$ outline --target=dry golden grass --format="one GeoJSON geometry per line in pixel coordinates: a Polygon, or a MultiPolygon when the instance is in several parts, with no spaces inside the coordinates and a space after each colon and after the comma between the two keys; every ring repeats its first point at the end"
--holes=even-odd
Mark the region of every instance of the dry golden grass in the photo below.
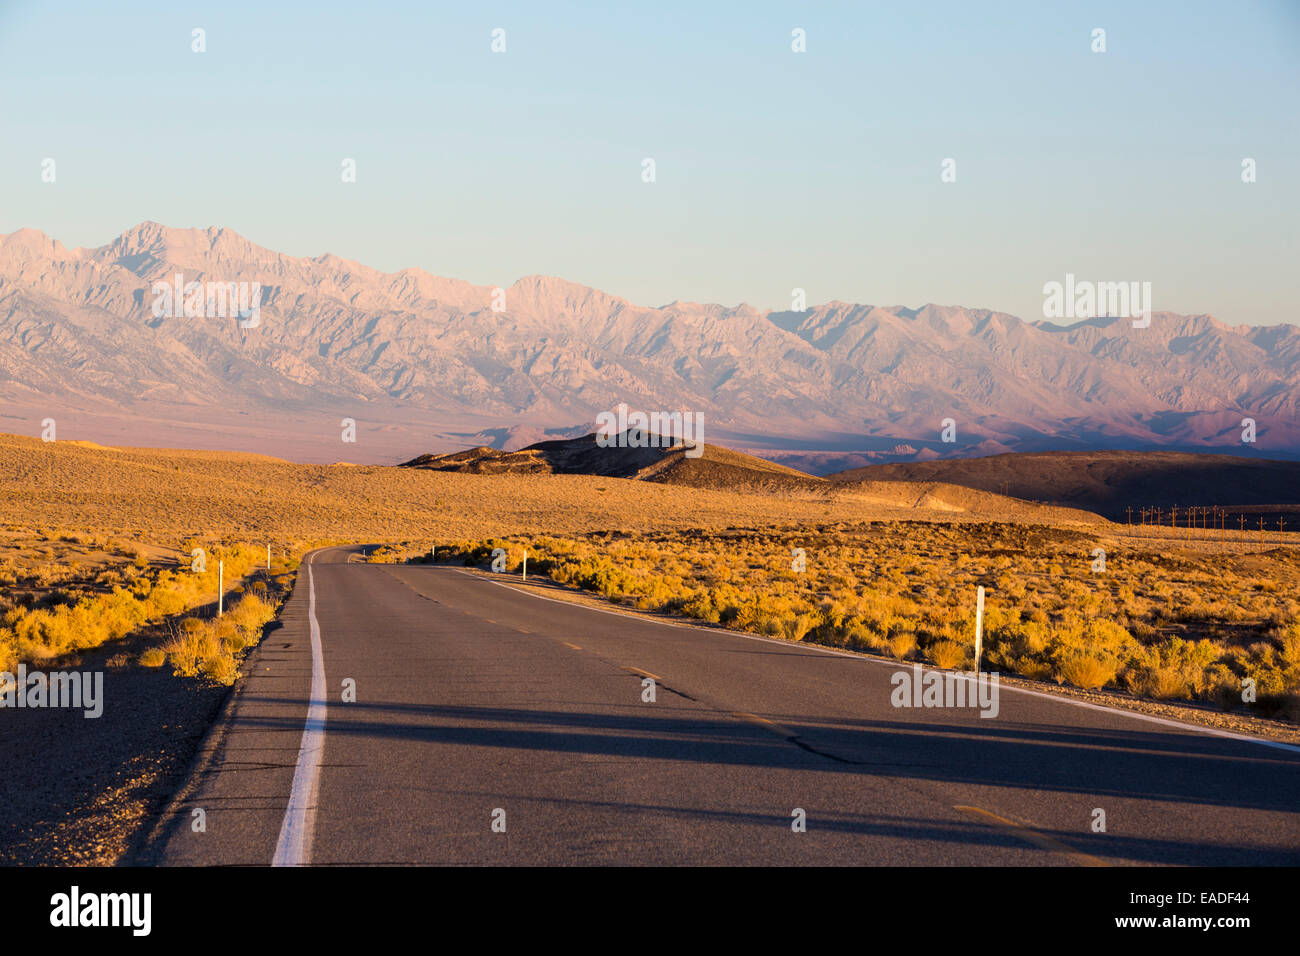
{"type": "Polygon", "coordinates": [[[107,592],[114,586],[130,586],[151,566],[173,565],[180,560],[180,552],[174,548],[147,546],[102,534],[57,532],[43,527],[12,527],[0,529],[0,615],[16,606],[42,602],[51,605],[68,603],[86,594],[107,592]]]}
{"type": "MultiPolygon", "coordinates": [[[[230,589],[253,570],[263,568],[264,552],[259,547],[208,545],[205,568],[196,569],[189,557],[193,540],[185,542],[181,559],[138,568],[133,559],[127,580],[102,583],[102,574],[92,581],[70,582],[53,594],[40,598],[35,591],[9,595],[6,608],[0,616],[0,671],[10,671],[20,661],[42,663],[121,639],[143,627],[174,619],[217,598],[220,562],[224,562],[225,586],[230,589]]],[[[287,572],[296,567],[296,558],[277,562],[279,571],[287,572]]]]}
{"type": "Polygon", "coordinates": [[[1119,660],[1112,656],[1091,653],[1087,648],[1070,648],[1062,654],[1056,670],[1058,680],[1083,689],[1094,689],[1103,687],[1112,682],[1115,678],[1120,666],[1119,660]]]}
{"type": "Polygon", "coordinates": [[[966,646],[954,640],[940,640],[933,643],[927,650],[927,655],[936,666],[946,669],[958,668],[966,662],[968,655],[966,646]]]}
{"type": "Polygon", "coordinates": [[[141,666],[151,668],[161,667],[166,661],[166,653],[160,648],[148,648],[139,656],[138,660],[141,666]]]}
{"type": "MultiPolygon", "coordinates": [[[[432,544],[459,538],[522,533],[580,533],[626,527],[723,528],[740,523],[789,524],[855,517],[865,511],[954,518],[952,507],[933,498],[934,485],[920,490],[903,485],[816,496],[755,495],[590,476],[477,476],[392,467],[298,465],[257,455],[154,449],[110,449],[87,443],[47,443],[25,436],[0,435],[0,581],[7,585],[0,606],[0,641],[0,666],[15,659],[38,659],[112,640],[133,627],[183,610],[197,595],[161,606],[172,581],[142,608],[134,591],[187,564],[193,546],[258,549],[272,542],[278,556],[294,557],[312,545],[423,539],[432,544]],[[932,504],[913,507],[921,497],[932,504]]],[[[770,625],[796,640],[811,628],[811,618],[791,617],[770,625]]],[[[228,582],[243,572],[231,566],[228,582]]]]}
{"type": "MultiPolygon", "coordinates": [[[[35,520],[47,527],[108,534],[133,542],[164,542],[208,535],[251,541],[331,540],[378,543],[422,538],[432,541],[522,533],[578,533],[603,529],[657,527],[694,528],[857,520],[868,514],[929,515],[950,522],[978,512],[960,509],[1007,500],[983,493],[950,488],[946,493],[966,504],[949,504],[934,487],[879,483],[829,498],[748,494],[579,475],[500,476],[459,474],[381,466],[299,465],[255,455],[157,449],[107,449],[0,434],[0,524],[26,528],[35,520]]],[[[1015,505],[1027,515],[1064,520],[1087,519],[1083,512],[1015,505]]]]}
{"type": "Polygon", "coordinates": [[[238,666],[243,652],[259,640],[263,627],[275,616],[277,604],[257,593],[246,593],[225,615],[205,619],[185,618],[174,631],[172,638],[160,649],[172,666],[176,675],[183,677],[204,677],[221,684],[231,684],[240,676],[238,666]]]}

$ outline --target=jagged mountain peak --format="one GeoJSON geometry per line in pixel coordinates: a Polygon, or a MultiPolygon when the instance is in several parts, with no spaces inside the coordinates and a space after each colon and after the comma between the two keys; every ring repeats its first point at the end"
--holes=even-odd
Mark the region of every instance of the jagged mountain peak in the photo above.
{"type": "Polygon", "coordinates": [[[1257,420],[1260,451],[1300,454],[1300,331],[1294,326],[1232,327],[1207,314],[1154,313],[1147,329],[1111,316],[1061,325],[984,309],[927,303],[916,308],[831,301],[796,312],[681,301],[651,308],[557,276],[527,275],[500,290],[409,268],[388,274],[328,252],[305,259],[260,247],[229,227],[177,229],[146,220],[100,248],[70,251],[35,228],[0,236],[0,398],[52,394],[126,415],[147,413],[153,402],[193,402],[262,414],[289,399],[302,408],[360,401],[382,418],[385,408],[419,409],[449,422],[472,413],[472,433],[508,427],[569,428],[623,402],[642,409],[700,411],[713,429],[807,448],[811,442],[918,458],[1052,447],[1198,447],[1217,451],[1237,441],[1243,417],[1257,420]],[[153,313],[153,282],[177,272],[216,283],[259,282],[265,290],[256,327],[153,313]],[[956,420],[958,442],[940,442],[940,421],[956,420]]]}
{"type": "Polygon", "coordinates": [[[61,242],[34,228],[25,227],[7,235],[0,236],[0,247],[7,255],[37,257],[62,258],[68,256],[68,251],[61,242]]]}

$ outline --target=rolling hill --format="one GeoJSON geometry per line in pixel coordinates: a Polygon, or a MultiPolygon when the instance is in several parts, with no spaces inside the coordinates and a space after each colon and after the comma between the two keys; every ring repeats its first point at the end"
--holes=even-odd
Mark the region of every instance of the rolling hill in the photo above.
{"type": "Polygon", "coordinates": [[[426,454],[404,463],[403,467],[476,474],[581,474],[643,480],[666,484],[727,490],[796,492],[828,488],[824,480],[765,460],[708,443],[697,458],[688,454],[683,446],[633,447],[627,444],[601,447],[594,432],[576,439],[542,441],[512,452],[481,446],[469,450],[441,455],[426,454]]]}
{"type": "Polygon", "coordinates": [[[1275,521],[1277,506],[1300,506],[1300,462],[1243,459],[1235,456],[1153,452],[1111,451],[1091,452],[1060,452],[1000,455],[974,459],[882,464],[844,471],[828,476],[828,482],[855,485],[865,481],[939,482],[1023,499],[1086,509],[1119,521],[1128,518],[1128,508],[1161,507],[1167,515],[1170,506],[1217,506],[1231,508],[1275,521]]]}

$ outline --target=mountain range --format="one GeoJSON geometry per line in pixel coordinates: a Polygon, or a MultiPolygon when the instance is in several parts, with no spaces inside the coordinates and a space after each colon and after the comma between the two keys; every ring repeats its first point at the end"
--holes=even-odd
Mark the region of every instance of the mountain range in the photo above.
{"type": "Polygon", "coordinates": [[[632,409],[702,412],[706,442],[722,442],[818,473],[867,464],[1046,450],[1171,449],[1300,458],[1300,329],[1290,324],[1254,327],[1227,325],[1210,316],[1155,312],[1147,329],[1111,316],[1063,326],[989,310],[935,305],[912,308],[831,302],[796,312],[682,302],[649,308],[564,279],[530,276],[498,289],[412,269],[388,274],[330,254],[300,259],[263,248],[227,228],[175,229],[147,221],[101,247],[72,249],[36,230],[24,229],[0,238],[0,430],[38,435],[47,416],[58,422],[58,437],[126,444],[233,448],[313,461],[392,462],[480,445],[506,449],[589,433],[596,415],[625,401],[632,409]],[[186,281],[260,284],[260,321],[248,328],[236,318],[157,315],[155,283],[173,284],[178,273],[186,281]],[[1255,419],[1256,443],[1242,443],[1242,418],[1255,419]],[[941,441],[942,420],[953,419],[955,441],[941,441]],[[356,443],[347,442],[343,419],[355,420],[356,443]]]}

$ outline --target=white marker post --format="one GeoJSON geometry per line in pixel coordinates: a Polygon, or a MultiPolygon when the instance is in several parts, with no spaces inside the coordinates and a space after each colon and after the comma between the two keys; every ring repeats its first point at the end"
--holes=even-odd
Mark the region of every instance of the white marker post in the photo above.
{"type": "Polygon", "coordinates": [[[523,556],[522,571],[522,580],[526,582],[527,570],[527,553],[525,549],[523,556]]]}
{"type": "Polygon", "coordinates": [[[982,623],[985,591],[983,586],[977,586],[977,602],[975,624],[975,659],[974,670],[977,675],[980,671],[982,647],[982,623]]]}
{"type": "Polygon", "coordinates": [[[218,603],[218,616],[222,616],[223,612],[224,599],[224,559],[219,559],[219,580],[218,603]]]}
{"type": "Polygon", "coordinates": [[[271,570],[271,564],[272,560],[271,555],[271,546],[269,543],[267,546],[267,566],[268,574],[271,570]]]}

